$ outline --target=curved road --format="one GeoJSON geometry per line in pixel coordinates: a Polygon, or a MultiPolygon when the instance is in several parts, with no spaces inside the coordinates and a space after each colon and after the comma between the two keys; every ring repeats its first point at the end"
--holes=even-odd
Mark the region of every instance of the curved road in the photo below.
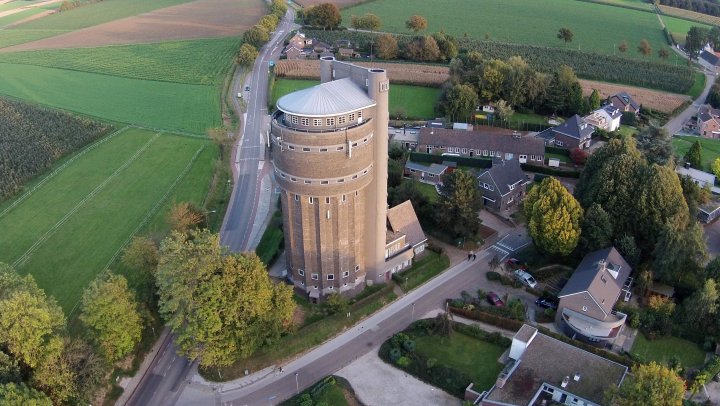
{"type": "MultiPolygon", "coordinates": [[[[286,34],[293,27],[294,11],[290,8],[272,38],[261,50],[251,73],[244,84],[239,82],[241,76],[238,72],[233,80],[231,96],[237,96],[241,91],[247,104],[247,111],[238,143],[234,148],[235,162],[232,169],[235,183],[228,209],[226,213],[221,231],[221,241],[233,251],[247,251],[258,199],[257,187],[259,182],[260,165],[264,165],[265,153],[265,129],[267,125],[267,103],[268,61],[277,59],[282,48],[282,42],[286,34]],[[244,91],[246,85],[250,87],[250,92],[244,91]]],[[[187,382],[188,373],[195,370],[193,363],[187,359],[178,355],[171,335],[163,335],[162,342],[157,353],[135,388],[130,390],[127,400],[119,399],[118,404],[143,406],[148,405],[172,405],[176,403],[187,382]]],[[[235,110],[238,116],[243,116],[241,104],[237,97],[233,97],[235,110]]]]}

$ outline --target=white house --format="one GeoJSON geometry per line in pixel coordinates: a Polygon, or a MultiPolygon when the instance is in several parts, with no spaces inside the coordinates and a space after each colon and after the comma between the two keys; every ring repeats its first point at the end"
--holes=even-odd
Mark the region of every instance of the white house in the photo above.
{"type": "Polygon", "coordinates": [[[584,118],[587,123],[597,128],[610,132],[615,131],[620,128],[622,113],[620,109],[609,104],[598,109],[592,112],[584,118]]]}

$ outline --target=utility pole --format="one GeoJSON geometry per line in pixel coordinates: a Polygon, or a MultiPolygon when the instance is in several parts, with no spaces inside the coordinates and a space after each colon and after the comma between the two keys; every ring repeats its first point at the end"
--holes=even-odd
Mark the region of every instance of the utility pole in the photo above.
{"type": "Polygon", "coordinates": [[[295,373],[296,387],[296,394],[299,394],[299,384],[298,377],[299,373],[297,372],[295,373]]]}

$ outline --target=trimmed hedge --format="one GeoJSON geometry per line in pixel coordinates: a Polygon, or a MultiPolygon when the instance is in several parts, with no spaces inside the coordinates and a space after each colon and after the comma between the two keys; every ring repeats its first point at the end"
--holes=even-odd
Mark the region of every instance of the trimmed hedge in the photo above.
{"type": "Polygon", "coordinates": [[[415,152],[410,152],[410,160],[414,162],[418,162],[442,164],[445,161],[455,162],[459,165],[481,168],[492,168],[492,160],[484,158],[474,158],[458,156],[445,156],[415,152]]]}
{"type": "Polygon", "coordinates": [[[451,313],[459,315],[466,318],[489,324],[511,331],[518,331],[524,323],[522,322],[497,315],[484,312],[480,310],[470,310],[454,307],[451,305],[449,309],[451,313]]]}
{"type": "Polygon", "coordinates": [[[512,344],[512,340],[504,336],[498,332],[488,332],[475,325],[469,325],[457,322],[452,322],[452,326],[453,330],[472,337],[494,344],[504,347],[508,347],[512,344]]]}
{"type": "Polygon", "coordinates": [[[545,146],[545,152],[548,153],[552,153],[564,155],[569,157],[570,155],[570,150],[566,148],[554,146],[545,146]]]}
{"type": "Polygon", "coordinates": [[[558,177],[575,178],[579,178],[580,174],[580,171],[570,170],[571,171],[557,169],[543,166],[538,166],[530,164],[525,163],[521,165],[522,170],[532,172],[558,177]]]}

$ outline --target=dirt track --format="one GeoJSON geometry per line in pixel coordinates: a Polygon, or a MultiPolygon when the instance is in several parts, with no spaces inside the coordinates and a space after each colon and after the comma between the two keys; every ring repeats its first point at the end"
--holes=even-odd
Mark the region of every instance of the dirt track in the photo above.
{"type": "Polygon", "coordinates": [[[222,0],[199,0],[192,2],[157,10],[147,13],[114,21],[52,37],[1,49],[0,52],[7,52],[45,49],[76,48],[126,44],[158,42],[170,40],[220,37],[238,35],[257,22],[265,14],[266,9],[261,0],[242,0],[238,1],[222,0]]]}

